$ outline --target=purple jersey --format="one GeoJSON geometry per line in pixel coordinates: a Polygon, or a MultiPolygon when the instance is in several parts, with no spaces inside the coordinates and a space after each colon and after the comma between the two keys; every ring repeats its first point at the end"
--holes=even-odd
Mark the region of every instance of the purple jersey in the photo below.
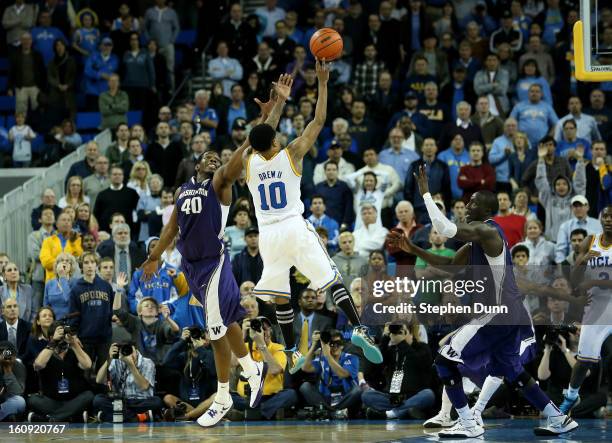
{"type": "Polygon", "coordinates": [[[229,206],[222,205],[215,193],[211,178],[199,183],[193,177],[182,185],[176,203],[176,208],[178,216],[179,238],[177,247],[184,261],[195,262],[210,258],[218,258],[224,253],[224,245],[223,238],[225,225],[229,211],[229,206]]]}

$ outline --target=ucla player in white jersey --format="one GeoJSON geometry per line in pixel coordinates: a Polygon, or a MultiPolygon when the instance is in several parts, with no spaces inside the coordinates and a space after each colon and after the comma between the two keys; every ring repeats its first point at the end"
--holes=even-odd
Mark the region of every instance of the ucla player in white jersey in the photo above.
{"type": "Polygon", "coordinates": [[[574,285],[579,283],[579,290],[587,292],[588,298],[583,317],[578,349],[577,361],[573,368],[568,389],[560,408],[562,412],[567,413],[580,402],[579,390],[586,377],[590,367],[599,362],[603,343],[612,332],[612,205],[608,205],[603,210],[600,217],[603,230],[602,234],[588,236],[580,246],[579,254],[571,275],[571,280],[574,285]]]}
{"type": "MultiPolygon", "coordinates": [[[[301,200],[300,187],[303,157],[314,145],[326,121],[327,99],[327,84],[329,77],[329,64],[317,61],[316,70],[318,81],[318,96],[314,118],[307,126],[301,135],[283,149],[276,138],[275,126],[268,124],[259,124],[248,133],[252,149],[244,157],[247,184],[253,199],[260,232],[259,247],[264,266],[262,275],[253,292],[257,297],[276,300],[276,314],[287,348],[293,350],[295,343],[293,328],[294,313],[290,301],[290,289],[289,276],[290,268],[294,266],[309,279],[314,287],[324,290],[330,289],[335,303],[346,315],[355,328],[351,341],[363,349],[366,358],[375,363],[382,363],[382,355],[369,336],[366,327],[362,326],[352,298],[341,280],[339,272],[329,257],[323,244],[311,224],[302,217],[304,207],[301,200]]],[[[303,358],[295,351],[292,372],[297,371],[303,363],[303,358]]]]}

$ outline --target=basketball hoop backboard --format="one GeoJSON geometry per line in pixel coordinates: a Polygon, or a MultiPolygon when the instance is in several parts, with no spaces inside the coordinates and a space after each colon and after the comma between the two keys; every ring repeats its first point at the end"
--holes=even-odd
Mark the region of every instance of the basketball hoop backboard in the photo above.
{"type": "Polygon", "coordinates": [[[612,29],[602,26],[602,18],[607,21],[612,18],[607,16],[612,14],[612,3],[608,0],[580,0],[580,20],[574,24],[573,32],[575,63],[575,76],[578,80],[590,82],[597,82],[612,81],[612,44],[610,40],[612,36],[612,29]]]}

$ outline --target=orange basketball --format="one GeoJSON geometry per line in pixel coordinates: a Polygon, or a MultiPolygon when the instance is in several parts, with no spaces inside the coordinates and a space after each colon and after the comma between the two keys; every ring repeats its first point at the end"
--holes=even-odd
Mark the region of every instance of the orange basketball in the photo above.
{"type": "Polygon", "coordinates": [[[341,36],[336,30],[329,28],[322,28],[315,32],[312,36],[309,44],[311,52],[316,59],[324,59],[327,61],[333,60],[341,57],[343,48],[343,41],[341,36]]]}

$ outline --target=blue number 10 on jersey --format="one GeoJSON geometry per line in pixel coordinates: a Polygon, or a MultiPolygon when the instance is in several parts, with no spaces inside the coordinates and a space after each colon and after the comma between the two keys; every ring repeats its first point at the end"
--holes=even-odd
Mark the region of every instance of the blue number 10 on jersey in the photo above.
{"type": "Polygon", "coordinates": [[[274,209],[280,209],[284,208],[287,204],[287,200],[285,186],[284,182],[272,182],[268,187],[268,191],[266,194],[265,184],[263,183],[258,186],[259,193],[261,202],[261,210],[270,210],[270,206],[274,209]]]}

